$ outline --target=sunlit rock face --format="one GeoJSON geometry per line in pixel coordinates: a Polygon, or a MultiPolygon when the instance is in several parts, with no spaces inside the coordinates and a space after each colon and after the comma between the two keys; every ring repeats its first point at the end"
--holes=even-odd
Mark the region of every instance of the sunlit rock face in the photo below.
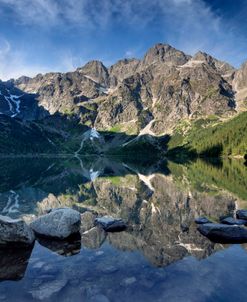
{"type": "Polygon", "coordinates": [[[206,53],[200,52],[191,57],[167,44],[159,43],[150,48],[141,60],[135,59],[122,59],[107,68],[101,61],[93,60],[71,72],[63,73],[52,72],[45,74],[39,74],[33,78],[24,77],[6,82],[0,82],[0,112],[13,117],[35,120],[58,113],[78,118],[82,123],[101,130],[117,129],[125,132],[140,133],[148,124],[148,134],[154,134],[171,133],[178,119],[191,119],[212,115],[227,116],[232,115],[239,106],[238,102],[242,102],[240,96],[246,87],[245,74],[245,65],[237,71],[227,63],[220,61],[206,53]],[[234,96],[236,91],[238,97],[234,96]]]}

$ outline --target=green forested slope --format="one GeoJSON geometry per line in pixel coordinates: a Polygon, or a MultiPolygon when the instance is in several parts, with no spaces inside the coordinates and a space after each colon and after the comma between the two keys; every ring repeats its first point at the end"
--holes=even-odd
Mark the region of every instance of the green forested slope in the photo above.
{"type": "Polygon", "coordinates": [[[243,112],[237,116],[225,122],[218,123],[212,127],[210,124],[205,127],[206,119],[202,123],[202,119],[201,122],[204,126],[198,127],[199,122],[197,120],[197,126],[192,127],[186,134],[182,134],[178,131],[171,138],[169,145],[169,150],[174,152],[179,146],[181,150],[194,151],[199,155],[206,156],[217,156],[221,155],[226,156],[235,156],[239,155],[244,156],[247,152],[247,112],[243,112]]]}

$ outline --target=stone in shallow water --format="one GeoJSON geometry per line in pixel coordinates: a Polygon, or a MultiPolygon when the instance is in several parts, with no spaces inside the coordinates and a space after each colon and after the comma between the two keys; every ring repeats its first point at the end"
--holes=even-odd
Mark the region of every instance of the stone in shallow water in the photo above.
{"type": "Polygon", "coordinates": [[[126,223],[121,219],[117,218],[114,218],[110,216],[102,216],[104,217],[97,218],[95,219],[95,223],[96,225],[100,225],[106,232],[119,232],[125,230],[127,227],[126,223]]]}
{"type": "Polygon", "coordinates": [[[239,219],[235,219],[232,217],[227,217],[223,219],[222,218],[221,223],[231,225],[245,225],[247,224],[247,220],[239,219]]]}
{"type": "Polygon", "coordinates": [[[79,212],[69,208],[61,208],[53,210],[49,213],[41,216],[32,222],[30,226],[34,231],[36,233],[43,236],[48,237],[52,237],[62,239],[64,239],[80,231],[80,225],[81,221],[79,212]]]}
{"type": "Polygon", "coordinates": [[[241,226],[231,225],[221,224],[210,223],[206,224],[201,224],[198,228],[201,234],[205,236],[211,240],[215,242],[224,243],[240,243],[247,242],[247,228],[241,226]]]}
{"type": "Polygon", "coordinates": [[[95,227],[90,230],[83,233],[81,237],[81,239],[82,245],[88,248],[93,249],[97,249],[102,245],[106,238],[106,233],[103,229],[96,227],[95,227]]]}
{"type": "Polygon", "coordinates": [[[33,232],[31,228],[21,219],[13,219],[9,217],[0,215],[0,245],[19,245],[17,246],[23,245],[25,246],[32,245],[35,239],[34,233],[33,232]]]}
{"type": "Polygon", "coordinates": [[[110,302],[110,301],[106,296],[101,294],[97,294],[97,295],[92,296],[89,301],[92,302],[110,302]]]}
{"type": "Polygon", "coordinates": [[[107,274],[112,274],[118,271],[118,268],[112,265],[107,265],[105,266],[101,269],[101,271],[102,273],[107,274]]]}
{"type": "Polygon", "coordinates": [[[200,224],[201,224],[211,223],[211,221],[205,217],[199,217],[195,219],[195,223],[200,224]]]}
{"type": "Polygon", "coordinates": [[[247,220],[247,210],[238,210],[236,213],[237,218],[240,219],[247,220]]]}
{"type": "Polygon", "coordinates": [[[127,286],[132,284],[136,282],[138,280],[134,277],[130,277],[125,279],[121,282],[121,285],[123,285],[127,286]]]}

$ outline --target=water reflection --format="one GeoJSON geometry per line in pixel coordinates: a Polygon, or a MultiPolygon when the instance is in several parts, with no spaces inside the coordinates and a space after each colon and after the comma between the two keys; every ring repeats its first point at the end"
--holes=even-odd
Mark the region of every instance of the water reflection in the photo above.
{"type": "Polygon", "coordinates": [[[225,161],[217,165],[198,161],[184,165],[164,161],[152,163],[149,159],[142,163],[137,163],[129,159],[88,158],[74,158],[61,160],[55,159],[1,160],[0,185],[0,214],[16,217],[24,216],[27,220],[30,214],[41,214],[52,208],[67,206],[77,209],[82,213],[87,209],[93,213],[110,215],[123,218],[128,224],[128,229],[120,233],[107,233],[95,227],[83,230],[82,238],[75,238],[68,242],[39,239],[31,251],[1,251],[0,280],[22,280],[15,283],[7,281],[0,284],[0,299],[8,301],[16,301],[16,291],[22,301],[117,301],[229,301],[233,299],[233,294],[230,290],[234,285],[241,290],[235,290],[239,301],[244,298],[241,291],[244,287],[244,273],[241,268],[247,265],[247,257],[244,246],[237,245],[233,246],[215,244],[199,234],[193,219],[199,216],[206,216],[215,221],[221,216],[231,214],[238,208],[246,206],[247,194],[247,167],[238,161],[225,161]],[[228,273],[232,278],[227,278],[228,273]]]}

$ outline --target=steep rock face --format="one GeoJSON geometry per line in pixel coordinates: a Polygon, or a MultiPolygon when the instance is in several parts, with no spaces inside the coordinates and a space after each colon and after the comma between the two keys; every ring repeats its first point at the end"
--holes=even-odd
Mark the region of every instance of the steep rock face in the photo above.
{"type": "Polygon", "coordinates": [[[144,57],[143,62],[142,60],[141,66],[142,68],[147,66],[152,65],[159,63],[165,63],[169,65],[173,65],[177,66],[178,65],[182,65],[186,63],[190,57],[190,56],[185,55],[182,51],[177,50],[171,46],[167,44],[163,44],[159,43],[159,44],[154,45],[154,47],[150,48],[144,57]]]}
{"type": "Polygon", "coordinates": [[[199,52],[192,57],[168,45],[159,43],[149,49],[142,60],[132,59],[125,59],[119,61],[108,68],[104,66],[102,62],[94,60],[73,72],[40,74],[33,78],[23,77],[11,82],[14,88],[25,94],[25,103],[21,94],[17,94],[18,98],[14,98],[5,91],[5,96],[0,95],[1,101],[0,112],[15,117],[25,118],[26,111],[30,119],[39,119],[47,115],[58,112],[68,115],[75,115],[80,119],[81,123],[98,129],[135,134],[143,134],[158,135],[172,132],[178,121],[203,117],[210,115],[228,116],[243,108],[247,95],[246,84],[247,64],[243,65],[241,69],[237,71],[227,63],[220,61],[205,53],[199,52]],[[18,100],[22,110],[18,111],[18,100]],[[12,102],[13,111],[8,103],[12,102]],[[28,101],[31,97],[32,101],[28,101]]]}
{"type": "Polygon", "coordinates": [[[14,85],[11,81],[5,82],[0,81],[0,114],[9,115],[7,116],[19,118],[26,120],[32,120],[42,118],[49,114],[42,106],[38,106],[35,94],[30,93],[26,93],[14,86],[14,85]]]}
{"type": "Polygon", "coordinates": [[[120,60],[109,68],[110,79],[110,83],[109,83],[111,87],[114,87],[124,79],[132,75],[137,71],[140,61],[136,59],[122,59],[124,60],[120,60]]]}
{"type": "Polygon", "coordinates": [[[149,113],[145,113],[142,99],[148,94],[148,89],[144,84],[142,88],[143,83],[147,83],[149,79],[143,75],[137,74],[126,79],[119,85],[117,90],[112,94],[99,106],[98,111],[97,117],[95,121],[95,126],[101,128],[107,129],[117,124],[121,124],[133,122],[134,123],[134,127],[138,127],[138,121],[141,115],[147,116],[149,113]]]}
{"type": "Polygon", "coordinates": [[[226,66],[221,62],[204,53],[198,53],[191,58],[169,46],[159,44],[149,50],[142,61],[138,65],[136,73],[129,77],[124,79],[114,92],[99,106],[95,126],[104,129],[110,128],[117,124],[123,126],[124,123],[134,123],[138,133],[147,126],[148,128],[146,132],[150,134],[161,134],[169,132],[178,120],[185,118],[195,118],[215,114],[220,115],[232,113],[235,106],[234,99],[234,94],[230,85],[221,75],[228,70],[232,70],[230,66],[226,66]]]}
{"type": "Polygon", "coordinates": [[[109,85],[109,74],[107,69],[103,64],[103,63],[99,61],[94,60],[87,63],[87,64],[82,67],[76,70],[83,74],[88,78],[94,81],[95,82],[100,84],[106,87],[109,85]]]}
{"type": "Polygon", "coordinates": [[[37,75],[35,78],[27,80],[25,77],[24,81],[20,80],[20,79],[16,81],[16,84],[20,89],[37,94],[37,100],[39,104],[49,111],[50,114],[53,114],[58,111],[65,113],[70,113],[71,109],[77,105],[80,102],[95,98],[102,94],[100,90],[100,85],[90,78],[83,75],[85,74],[78,71],[63,74],[61,73],[51,73],[43,75],[37,75]]]}
{"type": "Polygon", "coordinates": [[[238,108],[240,111],[245,110],[247,109],[247,62],[245,62],[237,72],[236,70],[235,76],[233,82],[233,87],[236,92],[236,98],[238,106],[238,108]]]}
{"type": "Polygon", "coordinates": [[[236,73],[236,75],[235,80],[238,88],[241,89],[246,88],[247,82],[247,63],[246,61],[236,73]]]}

